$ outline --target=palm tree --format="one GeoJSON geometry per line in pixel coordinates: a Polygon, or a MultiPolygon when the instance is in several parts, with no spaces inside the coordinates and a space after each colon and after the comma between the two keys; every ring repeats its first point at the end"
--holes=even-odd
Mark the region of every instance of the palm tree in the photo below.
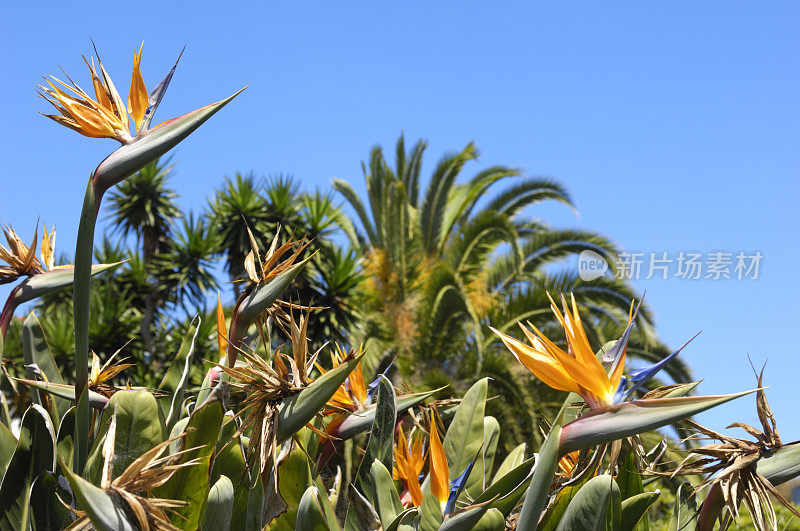
{"type": "Polygon", "coordinates": [[[156,346],[152,328],[165,298],[154,273],[149,270],[155,256],[159,253],[168,251],[172,224],[180,216],[180,211],[175,201],[177,194],[165,186],[173,169],[168,158],[163,161],[156,159],[119,185],[111,196],[110,203],[110,216],[117,230],[125,237],[132,233],[136,236],[137,248],[141,247],[143,264],[149,278],[150,290],[144,300],[140,333],[145,349],[152,354],[156,346]]]}
{"type": "MultiPolygon", "coordinates": [[[[550,179],[523,177],[518,169],[494,165],[461,182],[459,178],[465,166],[479,156],[474,144],[468,144],[462,151],[444,156],[435,167],[422,195],[420,168],[426,144],[420,140],[407,152],[402,135],[395,149],[395,168],[389,167],[379,146],[372,149],[368,163],[362,165],[367,191],[367,202],[363,201],[348,182],[336,180],[333,185],[352,207],[357,223],[347,231],[352,245],[363,256],[366,291],[362,324],[353,339],[367,344],[371,367],[376,367],[397,356],[400,370],[414,377],[418,384],[431,387],[459,381],[467,383],[484,374],[503,377],[502,405],[547,404],[546,390],[530,389],[531,376],[512,368],[508,353],[499,347],[487,326],[508,329],[520,318],[530,320],[543,331],[556,330],[546,293],[573,292],[581,305],[587,308],[587,326],[597,340],[626,317],[634,292],[629,285],[608,276],[582,282],[568,266],[570,258],[587,249],[603,255],[612,266],[618,249],[607,239],[593,232],[554,228],[525,215],[527,208],[543,201],[555,201],[574,208],[573,201],[562,185],[550,179]],[[501,182],[509,183],[505,189],[494,191],[501,182]]],[[[631,354],[651,358],[663,354],[652,331],[652,316],[645,306],[639,314],[639,337],[644,341],[642,350],[631,349],[631,354]]],[[[686,380],[689,371],[672,371],[673,379],[686,380]]]]}
{"type": "Polygon", "coordinates": [[[208,219],[202,216],[195,216],[194,212],[190,212],[182,217],[181,230],[176,233],[168,252],[157,255],[155,260],[159,270],[159,280],[162,284],[162,290],[171,294],[170,301],[188,310],[191,306],[196,309],[204,305],[206,294],[217,288],[217,284],[212,267],[218,247],[217,236],[208,230],[208,219]]]}
{"type": "Polygon", "coordinates": [[[118,185],[110,199],[110,216],[114,225],[121,234],[126,237],[131,233],[135,235],[137,240],[137,247],[141,246],[144,262],[149,265],[156,253],[164,251],[169,237],[172,224],[181,215],[175,200],[178,194],[166,187],[167,181],[173,170],[169,158],[162,162],[159,158],[147,165],[138,172],[118,185]]]}
{"type": "MultiPolygon", "coordinates": [[[[209,217],[211,221],[210,231],[219,237],[218,247],[226,256],[226,270],[232,282],[238,279],[244,274],[243,262],[247,254],[251,249],[248,228],[259,242],[269,241],[271,231],[270,216],[264,196],[260,192],[256,179],[252,174],[244,175],[238,173],[232,178],[226,178],[222,188],[217,190],[214,198],[209,201],[209,217]]],[[[234,296],[238,295],[239,283],[233,282],[234,296]]]]}

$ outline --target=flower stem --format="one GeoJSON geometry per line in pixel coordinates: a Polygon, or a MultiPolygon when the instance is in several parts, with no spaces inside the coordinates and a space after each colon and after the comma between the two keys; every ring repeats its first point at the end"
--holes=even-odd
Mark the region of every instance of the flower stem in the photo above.
{"type": "Polygon", "coordinates": [[[90,430],[90,414],[87,389],[88,385],[88,342],[92,255],[95,226],[101,197],[96,197],[93,183],[90,178],[87,188],[80,220],[76,245],[73,292],[73,304],[75,343],[75,368],[76,418],[73,469],[76,474],[82,475],[88,458],[90,430]]]}

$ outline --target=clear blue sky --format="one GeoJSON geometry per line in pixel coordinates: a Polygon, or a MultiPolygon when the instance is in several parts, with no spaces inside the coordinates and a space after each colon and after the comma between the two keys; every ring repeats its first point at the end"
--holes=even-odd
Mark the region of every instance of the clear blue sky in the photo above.
{"type": "MultiPolygon", "coordinates": [[[[574,2],[535,7],[521,2],[286,3],[200,2],[121,3],[14,3],[5,7],[1,31],[0,148],[4,171],[0,186],[0,219],[30,238],[36,218],[58,226],[58,245],[71,253],[85,182],[94,165],[116,146],[112,140],[88,140],[36,114],[47,109],[34,90],[42,74],[57,74],[59,64],[81,84],[87,80],[80,53],[90,54],[93,37],[119,89],[126,95],[134,47],[144,40],[143,73],[149,88],[162,78],[184,44],[188,47],[155,122],[167,119],[222,98],[248,83],[251,88],[174,151],[178,172],[172,182],[184,207],[199,209],[224,174],[253,170],[263,174],[292,173],[308,187],[326,187],[334,176],[347,179],[363,190],[359,163],[376,142],[390,148],[402,130],[410,141],[422,136],[430,141],[428,168],[440,154],[474,140],[483,152],[478,167],[498,163],[522,167],[529,173],[555,177],[567,185],[577,200],[580,216],[563,207],[549,206],[530,212],[556,225],[585,227],[602,232],[633,252],[760,251],[764,257],[757,281],[639,280],[657,314],[659,331],[667,342],[676,346],[702,328],[703,334],[684,352],[707,394],[745,390],[755,385],[747,354],[759,365],[769,357],[765,383],[785,441],[800,438],[800,426],[795,412],[798,381],[797,344],[798,204],[800,95],[800,4],[737,2],[574,2]]],[[[754,423],[754,399],[745,398],[700,418],[717,429],[734,419],[754,423]]]]}

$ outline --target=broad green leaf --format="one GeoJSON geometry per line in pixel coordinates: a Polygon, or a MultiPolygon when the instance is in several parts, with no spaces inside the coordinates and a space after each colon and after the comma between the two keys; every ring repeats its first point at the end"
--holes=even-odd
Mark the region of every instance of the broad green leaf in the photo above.
{"type": "MultiPolygon", "coordinates": [[[[641,474],[637,465],[637,458],[634,452],[628,448],[619,466],[619,471],[616,478],[617,483],[620,489],[621,498],[623,502],[630,498],[644,493],[641,474]]],[[[638,531],[649,531],[649,522],[647,518],[643,519],[639,523],[639,517],[634,524],[638,531]]]]}
{"type": "Polygon", "coordinates": [[[223,475],[215,482],[209,491],[205,514],[203,521],[202,529],[212,531],[228,531],[230,528],[234,502],[234,487],[230,479],[223,475]]]}
{"type": "Polygon", "coordinates": [[[459,498],[471,501],[476,498],[480,493],[484,491],[489,484],[489,479],[493,466],[499,438],[500,428],[498,421],[493,417],[490,416],[483,419],[483,446],[480,451],[473,468],[466,482],[464,490],[459,498]]]}
{"type": "MultiPolygon", "coordinates": [[[[47,381],[58,384],[64,384],[63,378],[55,362],[38,319],[34,312],[30,312],[23,323],[21,340],[23,348],[23,355],[26,365],[35,364],[43,374],[47,381]]],[[[43,393],[32,393],[35,401],[45,407],[50,413],[54,425],[58,423],[60,418],[70,407],[70,401],[59,397],[51,397],[43,393]]],[[[36,376],[31,368],[27,368],[26,372],[30,380],[37,380],[36,376]]]]}
{"type": "Polygon", "coordinates": [[[299,504],[297,514],[297,523],[295,529],[298,531],[328,531],[329,527],[321,504],[320,498],[321,494],[316,486],[310,486],[304,493],[299,504]]]}
{"type": "Polygon", "coordinates": [[[95,529],[99,531],[137,531],[137,526],[129,515],[127,509],[119,496],[114,496],[73,473],[62,464],[61,468],[76,498],[78,507],[86,512],[95,529]]]}
{"type": "Polygon", "coordinates": [[[660,490],[653,492],[644,492],[630,497],[622,501],[621,508],[621,531],[632,531],[635,529],[642,529],[641,524],[647,522],[647,518],[641,518],[646,514],[649,507],[657,500],[660,495],[660,490]]]}
{"type": "Polygon", "coordinates": [[[417,519],[419,515],[419,511],[416,507],[412,507],[405,510],[396,516],[394,520],[384,527],[385,531],[413,531],[417,528],[414,524],[415,519],[417,519]]]}
{"type": "Polygon", "coordinates": [[[490,508],[481,518],[473,528],[473,531],[504,531],[506,527],[505,524],[505,517],[502,512],[494,508],[490,508]]]}
{"type": "Polygon", "coordinates": [[[15,451],[17,444],[17,440],[5,424],[0,423],[0,480],[1,480],[15,451]]]}
{"type": "Polygon", "coordinates": [[[57,477],[50,473],[41,473],[34,481],[31,489],[30,502],[31,521],[33,531],[47,531],[64,529],[71,524],[70,510],[60,501],[59,497],[67,503],[71,498],[71,494],[59,484],[57,477]]]}
{"type": "Polygon", "coordinates": [[[288,439],[314,418],[352,371],[363,356],[362,354],[346,362],[341,364],[330,370],[318,378],[299,393],[283,400],[279,405],[278,424],[276,438],[279,445],[288,439]]]}
{"type": "Polygon", "coordinates": [[[172,361],[168,370],[158,388],[159,392],[163,394],[159,399],[159,404],[165,419],[167,430],[171,430],[172,426],[180,417],[180,409],[184,398],[185,388],[189,380],[194,356],[194,345],[199,330],[200,320],[199,316],[193,319],[180,347],[177,355],[172,361]]]}
{"type": "Polygon", "coordinates": [[[554,499],[546,509],[544,514],[540,520],[538,530],[541,531],[552,531],[557,528],[567,509],[570,503],[580,490],[594,475],[595,471],[590,472],[592,473],[587,473],[580,479],[573,484],[560,488],[554,499]]]}
{"type": "Polygon", "coordinates": [[[285,459],[281,461],[278,467],[278,495],[280,499],[270,501],[272,515],[268,517],[264,531],[290,531],[295,529],[297,524],[297,510],[304,493],[313,483],[309,462],[304,452],[299,448],[294,448],[285,459]]]}
{"type": "Polygon", "coordinates": [[[111,419],[115,415],[117,424],[114,451],[115,456],[112,473],[113,478],[118,477],[137,458],[166,439],[166,431],[160,417],[157,401],[152,394],[143,390],[122,390],[113,394],[102,416],[100,430],[92,447],[87,463],[84,477],[96,485],[100,485],[102,470],[104,461],[102,449],[111,419]]]}
{"type": "MultiPolygon", "coordinates": [[[[61,384],[23,379],[15,379],[16,382],[47,392],[55,396],[74,402],[75,398],[75,386],[67,384],[61,384]]],[[[89,404],[93,408],[102,410],[107,406],[109,399],[99,393],[89,390],[88,398],[89,404]]]]}
{"type": "Polygon", "coordinates": [[[694,531],[696,524],[696,520],[698,508],[696,497],[693,486],[686,481],[679,486],[675,499],[673,514],[670,520],[668,528],[669,531],[694,531]]]}
{"type": "Polygon", "coordinates": [[[481,505],[467,508],[457,513],[453,513],[445,519],[439,529],[441,531],[471,531],[489,509],[488,504],[481,505]]]}
{"type": "Polygon", "coordinates": [[[518,466],[525,460],[526,443],[521,443],[509,452],[496,471],[491,484],[495,483],[501,478],[518,466]]]}
{"type": "Polygon", "coordinates": [[[559,442],[562,432],[562,423],[566,410],[563,406],[552,426],[550,431],[540,450],[538,458],[518,521],[518,528],[522,530],[535,529],[546,503],[559,458],[559,442]]]}
{"type": "Polygon", "coordinates": [[[618,530],[620,525],[619,518],[620,493],[615,481],[610,475],[602,475],[590,479],[578,492],[569,504],[557,527],[557,531],[569,531],[578,529],[586,531],[595,531],[618,530]]]}
{"type": "Polygon", "coordinates": [[[372,462],[377,459],[387,470],[393,466],[393,449],[394,431],[396,420],[396,406],[394,389],[390,381],[385,377],[381,375],[378,388],[376,407],[376,413],[366,445],[366,451],[360,463],[356,476],[358,485],[367,498],[374,502],[375,498],[370,477],[372,462]]]}
{"type": "MultiPolygon", "coordinates": [[[[372,405],[350,414],[340,425],[333,434],[340,439],[346,440],[351,438],[370,429],[373,423],[376,412],[376,405],[372,405]]],[[[402,395],[396,398],[396,408],[398,416],[409,409],[421,403],[444,388],[442,388],[418,394],[402,395]]]]}
{"type": "Polygon", "coordinates": [[[374,506],[382,524],[387,525],[393,521],[399,514],[403,512],[403,507],[400,498],[397,493],[391,473],[380,460],[375,459],[370,470],[373,491],[374,493],[374,506]]]}
{"type": "Polygon", "coordinates": [[[237,96],[244,88],[231,96],[216,103],[211,104],[176,118],[168,120],[140,134],[132,141],[120,147],[103,160],[94,171],[93,178],[96,189],[102,193],[170,150],[187,137],[207,120],[237,96]]]}
{"type": "Polygon", "coordinates": [[[429,482],[426,478],[425,484],[422,486],[423,494],[423,499],[420,508],[420,529],[423,531],[433,531],[438,530],[442,523],[442,506],[439,499],[432,493],[429,482]]]}
{"type": "Polygon", "coordinates": [[[775,486],[782,484],[800,475],[800,442],[795,442],[786,445],[760,458],[757,462],[757,470],[771,482],[775,486]]]}
{"type": "Polygon", "coordinates": [[[561,455],[577,450],[591,447],[661,427],[754,392],[753,390],[726,395],[656,399],[635,401],[599,408],[586,413],[576,420],[564,425],[561,434],[561,455]]]}
{"type": "Polygon", "coordinates": [[[380,518],[375,508],[363,494],[358,490],[356,486],[351,484],[348,490],[349,498],[350,503],[345,518],[345,531],[379,530],[382,527],[380,518]]]}
{"type": "MultiPolygon", "coordinates": [[[[19,305],[32,300],[46,294],[54,292],[72,285],[74,278],[74,268],[71,266],[64,266],[50,271],[29,277],[24,281],[16,286],[13,292],[14,300],[13,305],[15,309],[19,305]]],[[[91,275],[93,276],[114,268],[123,262],[108,264],[95,264],[91,266],[91,275]]]]}
{"type": "Polygon", "coordinates": [[[488,488],[476,498],[475,503],[491,502],[490,506],[499,510],[507,517],[516,505],[527,489],[532,476],[532,472],[536,458],[532,457],[522,462],[499,478],[488,488]]]}
{"type": "Polygon", "coordinates": [[[73,453],[74,449],[75,421],[75,408],[71,407],[62,417],[58,430],[56,442],[58,458],[62,460],[68,467],[72,468],[73,453]]]}
{"type": "Polygon", "coordinates": [[[38,475],[54,470],[55,448],[55,437],[48,413],[39,405],[33,404],[24,413],[20,426],[19,438],[0,485],[0,529],[5,530],[17,529],[27,530],[30,520],[30,496],[32,484],[38,475]]]}
{"type": "Polygon", "coordinates": [[[443,446],[448,460],[450,480],[452,481],[462,475],[472,461],[475,460],[483,444],[484,418],[485,405],[488,387],[488,378],[483,378],[471,386],[462,399],[448,428],[443,441],[443,446]]]}
{"type": "Polygon", "coordinates": [[[231,413],[225,415],[216,446],[211,473],[211,484],[216,483],[222,475],[229,478],[234,487],[234,503],[232,511],[231,524],[231,529],[243,529],[245,525],[247,506],[249,477],[248,477],[241,437],[233,438],[237,428],[231,413]]]}
{"type": "Polygon", "coordinates": [[[181,455],[179,462],[186,462],[198,458],[200,463],[179,469],[165,484],[153,491],[158,497],[188,502],[186,506],[176,508],[171,518],[174,525],[187,529],[196,529],[199,525],[208,499],[210,463],[222,424],[223,414],[222,403],[218,400],[210,400],[203,406],[193,412],[189,419],[182,445],[183,450],[195,449],[181,455]]]}

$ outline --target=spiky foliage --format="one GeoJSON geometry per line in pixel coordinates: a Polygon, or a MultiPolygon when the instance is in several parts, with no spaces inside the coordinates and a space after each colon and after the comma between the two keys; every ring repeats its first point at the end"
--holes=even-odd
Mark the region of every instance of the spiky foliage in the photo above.
{"type": "Polygon", "coordinates": [[[728,428],[741,428],[755,440],[750,440],[732,437],[722,434],[691,421],[686,421],[698,434],[699,438],[715,442],[693,449],[687,458],[673,471],[671,475],[705,475],[706,479],[695,488],[699,490],[707,486],[720,490],[728,513],[725,519],[738,519],[740,506],[743,502],[748,509],[756,529],[762,531],[778,529],[778,522],[772,499],[776,500],[800,518],[800,513],[756,468],[757,461],[763,456],[771,454],[783,446],[773,413],[766,398],[763,386],[763,368],[758,377],[758,390],[756,396],[757,413],[762,430],[740,422],[734,422],[728,428]]]}
{"type": "MultiPolygon", "coordinates": [[[[113,415],[103,445],[102,453],[104,461],[101,483],[101,488],[124,505],[135,521],[139,529],[158,531],[177,531],[181,529],[171,523],[167,511],[187,505],[186,501],[164,499],[148,496],[151,491],[165,484],[180,469],[197,465],[200,460],[194,459],[178,463],[179,456],[195,449],[189,449],[162,456],[172,442],[181,436],[160,443],[137,458],[116,478],[111,478],[115,456],[115,447],[117,418],[113,415]]],[[[72,510],[78,517],[67,529],[71,531],[87,531],[95,529],[85,511],[72,510]]]]}

